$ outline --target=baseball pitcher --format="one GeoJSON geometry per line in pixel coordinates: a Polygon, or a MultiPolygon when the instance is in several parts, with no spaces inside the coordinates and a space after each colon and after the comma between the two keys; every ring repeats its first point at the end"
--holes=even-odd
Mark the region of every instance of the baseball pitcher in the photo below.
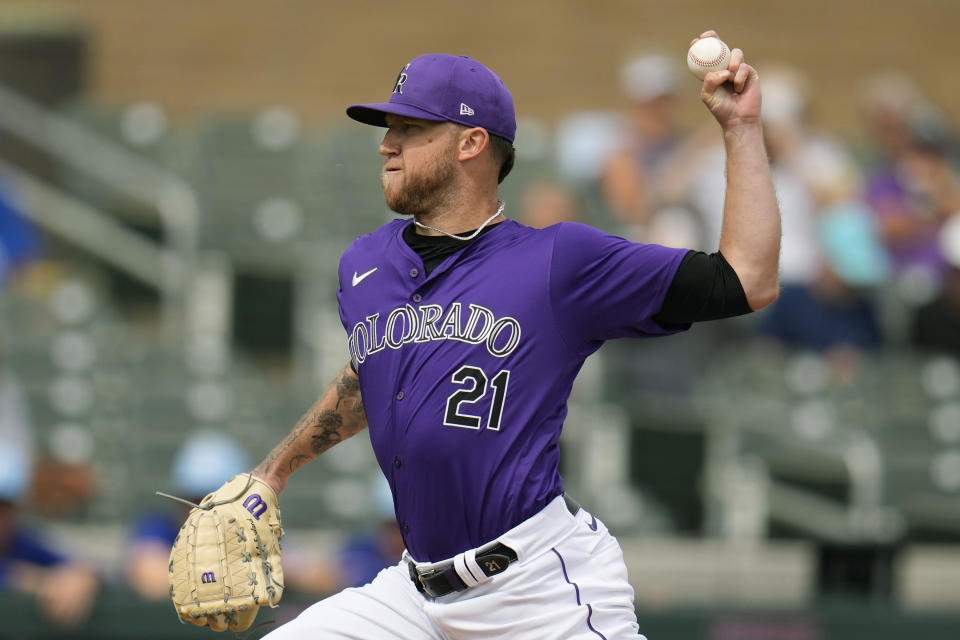
{"type": "MultiPolygon", "coordinates": [[[[235,506],[218,521],[228,543],[197,525],[188,528],[194,544],[176,564],[179,580],[237,566],[260,586],[248,599],[251,607],[275,603],[283,591],[275,535],[280,528],[276,499],[293,471],[367,426],[378,463],[389,482],[406,552],[369,584],[326,598],[268,635],[269,640],[345,639],[470,640],[618,639],[640,637],[631,589],[620,547],[601,521],[564,494],[558,446],[571,386],[586,357],[611,338],[659,336],[685,330],[691,323],[743,314],[770,304],[777,296],[780,219],[762,139],[758,76],[735,48],[727,69],[706,74],[700,96],[723,131],[727,160],[727,193],[719,251],[711,254],[630,242],[584,225],[564,222],[539,231],[507,218],[497,188],[513,165],[516,124],[512,97],[500,78],[479,62],[464,56],[423,55],[405,64],[391,85],[388,102],[349,106],[348,117],[383,128],[381,183],[387,205],[402,216],[356,241],[343,254],[339,268],[338,304],[352,359],[292,431],[248,477],[239,478],[195,511],[209,523],[212,512],[235,506]],[[238,524],[261,542],[231,557],[238,524]],[[203,540],[226,549],[202,567],[203,540]]],[[[231,612],[227,596],[194,601],[192,594],[214,584],[194,579],[198,586],[173,594],[182,618],[217,628],[245,629],[252,620],[251,608],[231,612]]]]}

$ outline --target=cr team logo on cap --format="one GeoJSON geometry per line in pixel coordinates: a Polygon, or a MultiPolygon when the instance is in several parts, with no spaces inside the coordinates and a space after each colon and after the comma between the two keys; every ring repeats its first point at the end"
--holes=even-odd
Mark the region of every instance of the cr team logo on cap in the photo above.
{"type": "Polygon", "coordinates": [[[392,93],[398,93],[402,95],[403,84],[407,81],[408,76],[406,72],[410,66],[410,62],[403,67],[398,76],[392,93]]]}
{"type": "Polygon", "coordinates": [[[387,127],[386,117],[390,115],[440,122],[454,122],[470,127],[482,127],[492,134],[513,142],[516,134],[516,119],[512,97],[501,79],[487,67],[472,58],[445,54],[427,54],[415,58],[403,67],[397,76],[388,102],[355,104],[347,107],[347,115],[356,121],[377,126],[387,127]]]}

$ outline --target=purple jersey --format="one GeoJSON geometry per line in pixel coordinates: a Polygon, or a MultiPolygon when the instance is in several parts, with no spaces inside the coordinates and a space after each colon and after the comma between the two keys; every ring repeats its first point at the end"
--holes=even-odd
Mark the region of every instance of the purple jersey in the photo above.
{"type": "Polygon", "coordinates": [[[653,320],[686,250],[632,243],[581,224],[562,223],[540,231],[507,219],[448,258],[425,278],[422,260],[403,240],[403,230],[412,220],[396,220],[352,243],[340,262],[340,313],[357,370],[373,448],[393,492],[396,515],[409,553],[418,561],[439,561],[492,540],[534,514],[564,490],[558,471],[558,444],[572,383],[585,358],[609,339],[669,334],[653,320]]]}

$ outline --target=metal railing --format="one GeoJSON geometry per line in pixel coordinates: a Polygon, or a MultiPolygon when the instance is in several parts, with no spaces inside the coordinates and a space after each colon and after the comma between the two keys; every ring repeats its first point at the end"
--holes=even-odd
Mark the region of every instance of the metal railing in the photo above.
{"type": "Polygon", "coordinates": [[[190,184],[172,172],[91,131],[60,114],[28,99],[0,83],[0,129],[7,131],[64,162],[92,178],[156,211],[171,246],[182,255],[190,255],[196,250],[199,230],[199,212],[196,195],[190,184]]]}
{"type": "Polygon", "coordinates": [[[6,183],[13,187],[22,206],[21,214],[49,232],[97,256],[105,262],[161,292],[176,293],[184,282],[185,262],[179,254],[163,247],[124,227],[110,217],[4,161],[0,159],[0,170],[6,183]]]}
{"type": "Polygon", "coordinates": [[[143,157],[0,84],[0,132],[10,134],[69,166],[82,175],[145,206],[145,211],[154,213],[163,231],[164,243],[152,241],[128,230],[110,215],[48,183],[8,163],[0,165],[7,180],[20,195],[25,215],[52,234],[88,251],[104,262],[157,289],[161,295],[164,332],[171,338],[180,334],[185,323],[186,301],[197,261],[200,221],[198,202],[194,189],[187,181],[165,168],[143,157]]]}

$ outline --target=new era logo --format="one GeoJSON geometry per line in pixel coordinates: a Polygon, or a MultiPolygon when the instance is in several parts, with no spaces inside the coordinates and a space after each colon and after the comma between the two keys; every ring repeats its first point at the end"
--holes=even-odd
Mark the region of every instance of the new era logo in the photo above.
{"type": "Polygon", "coordinates": [[[471,116],[476,115],[473,109],[464,103],[460,103],[460,115],[464,115],[471,116]]]}

